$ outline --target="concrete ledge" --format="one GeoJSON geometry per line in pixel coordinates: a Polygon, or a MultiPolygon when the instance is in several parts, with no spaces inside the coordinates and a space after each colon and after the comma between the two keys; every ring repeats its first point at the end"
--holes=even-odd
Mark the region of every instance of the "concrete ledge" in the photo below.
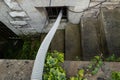
{"type": "Polygon", "coordinates": [[[31,70],[32,72],[33,61],[29,60],[0,60],[0,74],[1,72],[0,76],[0,80],[30,80],[31,70]]]}
{"type": "MultiPolygon", "coordinates": [[[[2,59],[4,60],[0,60],[0,74],[1,72],[0,76],[0,80],[30,80],[30,78],[31,74],[34,61],[35,60],[6,60],[2,59]]],[[[89,62],[83,61],[65,61],[65,63],[63,65],[64,69],[66,70],[68,78],[70,76],[71,76],[75,75],[77,72],[78,68],[80,68],[89,64],[89,62]]],[[[111,70],[116,71],[120,71],[119,66],[120,66],[120,62],[105,62],[104,69],[108,69],[109,68],[111,70]]],[[[89,80],[97,80],[96,78],[101,75],[106,75],[106,73],[103,73],[101,69],[98,74],[90,78],[89,80]]]]}
{"type": "MultiPolygon", "coordinates": [[[[103,64],[102,68],[100,68],[99,72],[95,75],[88,78],[88,80],[97,80],[98,77],[103,77],[107,75],[109,77],[111,73],[111,71],[120,71],[119,65],[120,67],[120,62],[104,62],[104,66],[103,64]]],[[[66,70],[67,76],[67,77],[74,76],[75,76],[78,70],[79,69],[80,69],[85,66],[86,66],[91,62],[85,61],[65,61],[63,65],[64,69],[66,70]]]]}

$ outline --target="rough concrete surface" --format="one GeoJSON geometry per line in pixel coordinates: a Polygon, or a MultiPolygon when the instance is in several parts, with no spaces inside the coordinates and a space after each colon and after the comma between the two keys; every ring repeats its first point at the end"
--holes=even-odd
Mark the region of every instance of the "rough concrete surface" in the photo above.
{"type": "Polygon", "coordinates": [[[111,54],[115,54],[116,56],[120,56],[120,33],[119,35],[120,31],[120,8],[116,8],[112,10],[107,10],[109,9],[102,8],[102,16],[103,20],[101,21],[103,21],[103,25],[105,33],[105,35],[107,43],[108,51],[110,54],[111,56],[111,54]]]}
{"type": "MultiPolygon", "coordinates": [[[[119,67],[120,65],[120,63],[118,62],[104,62],[104,64],[100,69],[96,75],[95,73],[95,75],[88,78],[88,80],[97,80],[98,77],[107,78],[105,77],[110,77],[111,73],[111,71],[120,71],[119,67]]],[[[77,74],[78,70],[84,68],[82,67],[89,66],[87,65],[91,62],[83,61],[65,61],[65,64],[64,62],[63,66],[66,71],[67,75],[67,77],[74,76],[77,74]]]]}
{"type": "Polygon", "coordinates": [[[66,24],[65,31],[65,59],[68,60],[75,60],[77,56],[79,58],[80,58],[81,52],[81,48],[80,44],[81,46],[80,41],[80,26],[79,25],[75,25],[70,23],[69,22],[67,26],[66,24]]]}
{"type": "Polygon", "coordinates": [[[52,53],[55,49],[56,50],[60,52],[63,52],[64,54],[64,48],[65,42],[64,29],[62,30],[63,29],[59,30],[61,29],[57,30],[55,36],[54,35],[52,42],[51,40],[50,49],[52,53]]]}
{"type": "MultiPolygon", "coordinates": [[[[0,60],[0,80],[30,80],[31,73],[33,65],[34,60],[0,60]]],[[[78,70],[79,69],[83,67],[88,65],[89,63],[90,62],[82,61],[65,61],[63,65],[63,66],[67,73],[67,77],[73,76],[76,75],[76,74],[78,70]]],[[[105,63],[103,67],[103,68],[105,72],[102,72],[104,71],[100,69],[99,73],[94,76],[89,78],[88,80],[97,80],[96,78],[99,76],[108,75],[106,74],[108,70],[105,69],[110,69],[112,71],[120,71],[119,67],[120,65],[120,63],[118,62],[105,62],[105,63]]]]}
{"type": "Polygon", "coordinates": [[[32,72],[33,61],[27,60],[0,60],[0,80],[30,80],[31,70],[32,72]]]}
{"type": "Polygon", "coordinates": [[[98,36],[97,31],[97,27],[99,26],[98,21],[96,18],[90,17],[88,18],[82,18],[81,25],[82,25],[81,28],[81,38],[82,46],[83,60],[89,60],[95,56],[98,55],[99,49],[99,45],[98,38],[97,34],[98,36]]]}

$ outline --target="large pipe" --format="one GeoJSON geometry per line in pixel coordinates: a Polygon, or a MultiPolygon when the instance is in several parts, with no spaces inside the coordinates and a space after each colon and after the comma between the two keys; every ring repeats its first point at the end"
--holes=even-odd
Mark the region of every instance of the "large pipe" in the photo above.
{"type": "Polygon", "coordinates": [[[42,80],[42,77],[44,66],[46,55],[47,52],[49,47],[50,43],[52,40],[59,25],[62,17],[62,10],[61,10],[58,17],[57,18],[57,19],[53,26],[49,32],[46,36],[41,45],[38,51],[34,64],[31,77],[31,80],[42,80]]]}

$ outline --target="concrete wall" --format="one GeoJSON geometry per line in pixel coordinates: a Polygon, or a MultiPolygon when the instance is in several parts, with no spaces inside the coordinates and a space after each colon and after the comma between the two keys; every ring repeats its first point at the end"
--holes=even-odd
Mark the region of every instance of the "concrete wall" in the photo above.
{"type": "Polygon", "coordinates": [[[95,6],[96,5],[105,0],[92,0],[90,3],[90,0],[51,0],[51,3],[50,0],[18,0],[1,0],[0,3],[0,21],[1,21],[7,26],[14,32],[19,35],[22,34],[26,34],[24,35],[38,33],[42,32],[43,28],[46,27],[47,18],[46,11],[44,7],[53,6],[67,6],[68,8],[68,21],[72,23],[77,24],[80,22],[81,16],[85,15],[90,16],[96,13],[99,13],[99,7],[106,7],[110,9],[114,8],[118,4],[120,0],[109,0],[101,5],[95,6]],[[95,7],[91,9],[94,5],[95,7]],[[88,10],[86,9],[91,8],[88,10]],[[84,12],[85,11],[87,12],[84,12]]]}

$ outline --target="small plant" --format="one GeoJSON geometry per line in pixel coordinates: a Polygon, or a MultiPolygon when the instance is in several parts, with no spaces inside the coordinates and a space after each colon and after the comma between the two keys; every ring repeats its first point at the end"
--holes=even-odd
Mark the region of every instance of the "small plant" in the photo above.
{"type": "Polygon", "coordinates": [[[23,44],[22,48],[18,53],[18,55],[16,55],[16,59],[35,59],[35,57],[39,48],[40,44],[40,42],[39,38],[27,37],[25,38],[23,38],[24,43],[23,44]]]}
{"type": "Polygon", "coordinates": [[[103,63],[102,58],[100,56],[95,56],[92,60],[90,65],[89,63],[88,70],[92,75],[95,75],[98,71],[102,65],[103,63]]]}
{"type": "Polygon", "coordinates": [[[76,56],[75,59],[76,61],[80,61],[81,60],[79,56],[76,56]]]}
{"type": "Polygon", "coordinates": [[[66,80],[66,74],[64,70],[61,66],[61,63],[65,62],[64,61],[64,54],[56,51],[52,52],[54,53],[48,53],[46,59],[45,63],[44,68],[43,80],[66,80]]]}
{"type": "Polygon", "coordinates": [[[99,70],[103,63],[102,58],[99,56],[95,56],[92,60],[90,64],[86,67],[84,69],[80,69],[75,77],[70,77],[70,80],[89,80],[85,77],[89,77],[91,74],[91,76],[96,74],[99,70]]]}
{"type": "Polygon", "coordinates": [[[70,77],[70,80],[87,80],[89,79],[85,78],[85,73],[84,69],[80,69],[77,74],[78,75],[74,77],[70,77]]]}
{"type": "Polygon", "coordinates": [[[113,53],[111,56],[105,59],[106,61],[119,62],[120,62],[120,58],[116,57],[113,53]]]}
{"type": "MultiPolygon", "coordinates": [[[[102,66],[103,65],[103,61],[102,56],[96,56],[92,59],[90,64],[86,67],[84,67],[81,69],[79,69],[76,75],[77,76],[75,76],[68,78],[66,77],[66,73],[62,67],[61,68],[61,63],[65,62],[64,61],[64,57],[63,53],[62,53],[55,51],[53,53],[49,53],[47,54],[44,66],[44,69],[43,80],[88,80],[90,76],[91,77],[93,75],[97,74],[99,70],[102,66]]],[[[111,78],[105,78],[108,80],[120,80],[120,72],[112,72],[111,74],[111,78]]],[[[109,59],[113,60],[116,58],[114,58],[115,56],[114,55],[109,59]]]]}
{"type": "Polygon", "coordinates": [[[111,77],[112,79],[110,80],[120,80],[120,72],[118,72],[114,71],[113,73],[112,71],[111,77]]]}

